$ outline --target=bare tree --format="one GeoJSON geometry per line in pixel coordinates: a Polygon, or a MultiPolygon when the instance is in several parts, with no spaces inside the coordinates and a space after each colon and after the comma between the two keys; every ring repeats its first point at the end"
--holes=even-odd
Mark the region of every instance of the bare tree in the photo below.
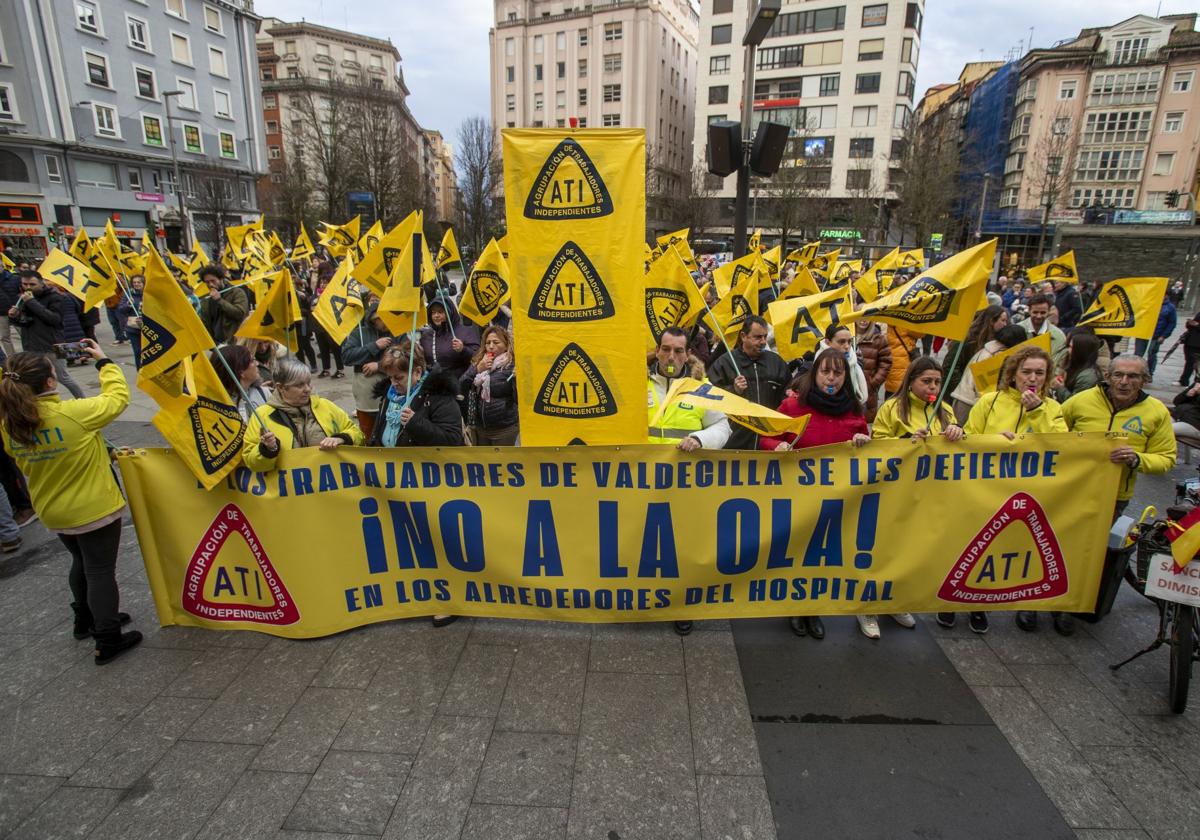
{"type": "Polygon", "coordinates": [[[293,106],[296,117],[289,129],[289,159],[300,162],[310,174],[314,190],[313,198],[322,219],[331,222],[346,221],[345,195],[356,185],[356,165],[353,140],[356,130],[354,123],[357,107],[350,87],[339,81],[329,82],[310,80],[295,97],[293,106]]]}
{"type": "Polygon", "coordinates": [[[917,245],[924,245],[932,233],[943,231],[949,226],[958,195],[959,150],[952,131],[947,123],[939,121],[919,125],[914,122],[904,138],[904,148],[898,169],[900,180],[897,191],[898,205],[896,216],[899,224],[902,243],[910,234],[917,245]]]}
{"type": "Polygon", "coordinates": [[[719,185],[719,180],[709,174],[704,165],[698,163],[693,166],[686,184],[680,185],[679,189],[665,199],[665,217],[670,219],[672,227],[676,229],[690,228],[692,238],[701,238],[705,230],[713,225],[717,216],[717,211],[715,195],[719,185]]]}
{"type": "Polygon", "coordinates": [[[826,220],[827,206],[823,199],[828,193],[830,185],[831,159],[823,142],[811,145],[807,142],[810,132],[804,128],[793,128],[788,145],[788,152],[779,170],[767,182],[772,217],[780,229],[784,255],[789,251],[789,235],[795,234],[798,239],[816,238],[819,225],[826,220]]]}
{"type": "Polygon", "coordinates": [[[278,170],[273,172],[268,185],[261,191],[268,219],[268,226],[294,239],[299,232],[300,225],[304,224],[307,230],[312,231],[316,220],[312,213],[311,200],[313,189],[303,160],[284,157],[278,170]]]}
{"type": "Polygon", "coordinates": [[[503,214],[502,183],[502,171],[496,132],[488,119],[480,116],[465,118],[459,129],[456,147],[456,159],[459,184],[462,242],[468,242],[476,259],[490,238],[498,232],[503,214]]]}
{"type": "Polygon", "coordinates": [[[344,99],[349,121],[343,133],[345,145],[343,151],[348,157],[348,186],[373,193],[375,201],[376,215],[386,229],[396,223],[413,208],[424,205],[424,193],[420,162],[421,138],[411,136],[406,127],[415,124],[404,108],[403,102],[394,92],[372,84],[373,80],[365,79],[339,84],[335,95],[344,99]]]}
{"type": "Polygon", "coordinates": [[[862,239],[868,242],[873,241],[873,232],[881,223],[880,214],[883,201],[883,192],[876,173],[875,161],[873,157],[851,158],[848,165],[845,189],[845,197],[835,204],[838,216],[850,227],[859,232],[862,239]]]}
{"type": "Polygon", "coordinates": [[[223,244],[226,226],[234,222],[241,223],[241,217],[236,211],[235,193],[236,183],[228,177],[214,174],[190,176],[194,188],[190,191],[188,200],[196,226],[196,238],[211,242],[214,255],[219,252],[223,244]]]}
{"type": "Polygon", "coordinates": [[[1045,260],[1044,247],[1050,214],[1060,205],[1071,181],[1070,161],[1075,139],[1070,117],[1061,108],[1053,117],[1049,130],[1043,132],[1029,153],[1024,165],[1022,178],[1030,198],[1036,199],[1040,214],[1040,230],[1037,251],[1037,261],[1045,260]]]}

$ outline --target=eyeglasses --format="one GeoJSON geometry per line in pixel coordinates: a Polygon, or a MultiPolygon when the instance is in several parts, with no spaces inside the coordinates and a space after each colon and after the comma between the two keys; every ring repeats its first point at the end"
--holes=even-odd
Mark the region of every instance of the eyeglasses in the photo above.
{"type": "Polygon", "coordinates": [[[1122,380],[1141,380],[1145,378],[1145,374],[1139,373],[1128,373],[1124,372],[1110,371],[1109,375],[1111,379],[1122,380]]]}

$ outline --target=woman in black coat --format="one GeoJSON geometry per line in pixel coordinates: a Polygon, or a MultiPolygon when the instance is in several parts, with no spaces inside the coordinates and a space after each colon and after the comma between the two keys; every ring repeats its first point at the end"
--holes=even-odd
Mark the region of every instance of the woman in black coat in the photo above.
{"type": "Polygon", "coordinates": [[[369,446],[461,446],[465,444],[461,413],[458,407],[456,379],[437,369],[427,370],[424,354],[419,346],[413,348],[410,361],[409,343],[405,341],[386,350],[380,358],[379,367],[389,378],[376,385],[381,400],[369,446]]]}
{"type": "Polygon", "coordinates": [[[514,372],[514,358],[511,336],[505,329],[493,324],[484,330],[481,349],[472,359],[471,364],[460,380],[461,391],[466,395],[467,408],[466,413],[468,430],[474,435],[473,445],[493,445],[512,446],[516,444],[519,431],[514,372]]]}

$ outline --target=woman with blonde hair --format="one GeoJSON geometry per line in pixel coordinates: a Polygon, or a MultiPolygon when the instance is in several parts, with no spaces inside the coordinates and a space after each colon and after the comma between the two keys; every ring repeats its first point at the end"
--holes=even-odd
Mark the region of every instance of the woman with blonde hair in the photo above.
{"type": "Polygon", "coordinates": [[[516,444],[519,431],[516,397],[513,342],[509,331],[492,324],[484,330],[480,349],[471,360],[471,364],[461,378],[461,386],[467,401],[467,427],[475,445],[494,445],[511,446],[516,444]]]}

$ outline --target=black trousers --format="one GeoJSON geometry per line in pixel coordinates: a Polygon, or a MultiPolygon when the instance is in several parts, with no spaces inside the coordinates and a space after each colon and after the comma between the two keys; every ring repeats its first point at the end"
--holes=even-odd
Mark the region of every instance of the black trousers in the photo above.
{"type": "Polygon", "coordinates": [[[73,557],[69,575],[69,583],[74,599],[73,607],[78,611],[85,607],[90,613],[96,633],[119,630],[120,625],[118,617],[119,595],[115,573],[122,523],[118,520],[101,528],[83,534],[58,536],[73,557]]]}
{"type": "Polygon", "coordinates": [[[328,371],[331,353],[335,362],[337,371],[342,371],[344,367],[342,358],[340,345],[334,342],[332,338],[326,334],[323,329],[318,328],[315,332],[317,337],[317,342],[320,353],[321,367],[323,371],[328,371]]]}
{"type": "Polygon", "coordinates": [[[1185,386],[1190,384],[1192,375],[1197,368],[1200,361],[1200,349],[1193,349],[1183,346],[1184,358],[1184,367],[1181,375],[1179,384],[1185,386]]]}
{"type": "Polygon", "coordinates": [[[297,355],[300,360],[307,363],[310,368],[315,368],[317,363],[316,355],[312,343],[312,334],[305,332],[297,336],[298,346],[298,350],[297,355]]]}
{"type": "Polygon", "coordinates": [[[0,482],[3,486],[7,494],[14,512],[28,509],[32,507],[25,480],[6,450],[0,445],[0,482]]]}

